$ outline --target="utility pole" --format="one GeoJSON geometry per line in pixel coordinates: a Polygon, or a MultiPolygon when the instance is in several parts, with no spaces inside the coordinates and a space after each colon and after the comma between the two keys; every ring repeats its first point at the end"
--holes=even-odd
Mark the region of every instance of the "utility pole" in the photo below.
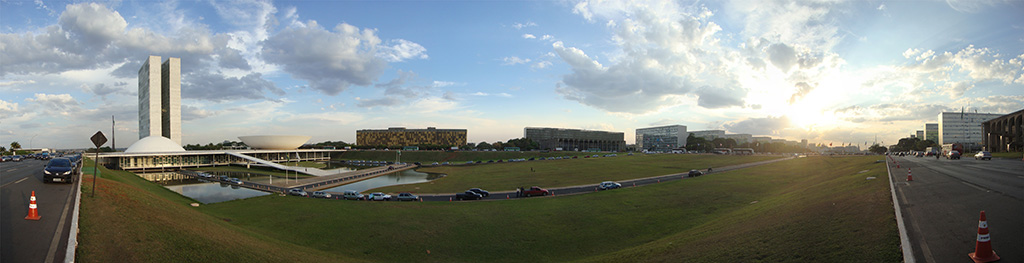
{"type": "Polygon", "coordinates": [[[112,115],[112,133],[111,131],[112,139],[111,138],[112,145],[111,147],[114,152],[118,151],[116,149],[116,139],[115,126],[114,115],[112,115]]]}

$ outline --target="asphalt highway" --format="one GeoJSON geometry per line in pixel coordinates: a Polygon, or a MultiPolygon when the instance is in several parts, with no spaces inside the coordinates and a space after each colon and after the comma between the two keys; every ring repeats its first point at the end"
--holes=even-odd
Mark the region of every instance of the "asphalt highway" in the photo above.
{"type": "Polygon", "coordinates": [[[64,262],[70,230],[73,206],[73,193],[80,180],[76,180],[76,184],[52,183],[44,183],[42,170],[47,161],[41,160],[27,159],[20,162],[8,162],[0,163],[0,210],[0,262],[64,262]],[[31,193],[34,190],[37,200],[37,210],[41,218],[37,221],[24,219],[28,213],[31,193]]]}
{"type": "Polygon", "coordinates": [[[933,157],[893,157],[889,164],[890,171],[894,180],[897,195],[915,258],[920,262],[972,262],[966,254],[974,252],[980,211],[986,211],[993,250],[1003,259],[999,262],[1024,262],[1024,162],[1018,159],[975,160],[969,155],[959,160],[937,159],[933,157]],[[908,170],[914,181],[906,182],[908,170]]]}

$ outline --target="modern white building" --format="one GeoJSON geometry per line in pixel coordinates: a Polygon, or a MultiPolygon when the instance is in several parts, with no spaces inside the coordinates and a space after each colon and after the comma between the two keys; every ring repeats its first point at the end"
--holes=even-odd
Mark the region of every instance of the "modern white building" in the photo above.
{"type": "Polygon", "coordinates": [[[966,151],[973,151],[981,148],[983,140],[982,124],[983,122],[1003,116],[1003,114],[979,113],[957,112],[943,112],[938,115],[938,127],[939,139],[938,143],[941,145],[955,143],[960,143],[964,145],[966,151]]]}
{"type": "Polygon", "coordinates": [[[139,140],[153,135],[166,137],[181,146],[181,127],[180,58],[170,58],[161,64],[161,56],[149,56],[142,66],[139,71],[139,140]]]}
{"type": "Polygon", "coordinates": [[[666,126],[652,127],[636,129],[636,149],[641,150],[667,152],[680,148],[685,148],[687,143],[687,138],[689,134],[685,125],[670,125],[666,126]]]}
{"type": "Polygon", "coordinates": [[[725,131],[723,130],[707,130],[703,131],[697,131],[689,132],[692,134],[696,137],[700,137],[705,139],[709,141],[714,139],[716,138],[720,138],[725,136],[725,131]]]}

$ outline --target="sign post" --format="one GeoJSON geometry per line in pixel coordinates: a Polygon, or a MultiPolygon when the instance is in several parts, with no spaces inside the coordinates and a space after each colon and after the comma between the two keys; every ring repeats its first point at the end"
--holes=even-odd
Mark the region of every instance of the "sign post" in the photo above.
{"type": "Polygon", "coordinates": [[[98,159],[99,147],[104,144],[108,139],[103,135],[101,131],[96,132],[90,139],[93,143],[96,148],[96,151],[94,161],[94,170],[93,177],[94,177],[92,189],[91,197],[95,197],[97,176],[99,172],[98,167],[98,159]]]}

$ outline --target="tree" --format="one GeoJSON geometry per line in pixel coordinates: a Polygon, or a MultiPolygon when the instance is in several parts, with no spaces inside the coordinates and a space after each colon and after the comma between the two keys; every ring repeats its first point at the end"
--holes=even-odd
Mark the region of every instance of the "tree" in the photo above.
{"type": "Polygon", "coordinates": [[[11,142],[10,146],[12,151],[19,149],[21,149],[21,146],[19,142],[15,141],[13,142],[11,142]]]}
{"type": "Polygon", "coordinates": [[[480,143],[476,145],[476,149],[484,150],[488,149],[492,149],[492,145],[486,142],[480,142],[480,143]]]}
{"type": "Polygon", "coordinates": [[[883,154],[889,150],[885,147],[878,144],[875,144],[869,147],[869,151],[878,154],[883,154]]]}

